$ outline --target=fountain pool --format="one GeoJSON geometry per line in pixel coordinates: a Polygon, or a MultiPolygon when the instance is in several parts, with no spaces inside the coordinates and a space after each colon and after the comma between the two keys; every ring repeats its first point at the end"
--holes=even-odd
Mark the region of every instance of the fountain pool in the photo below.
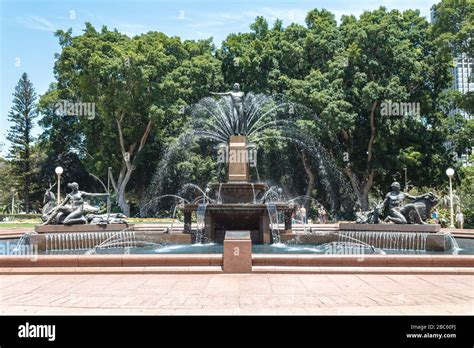
{"type": "MultiPolygon", "coordinates": [[[[367,255],[374,254],[373,250],[369,247],[353,243],[339,243],[316,244],[285,244],[281,243],[273,244],[256,244],[252,245],[252,254],[309,254],[350,255],[367,255]]],[[[150,243],[140,246],[112,247],[95,248],[95,253],[99,255],[102,254],[219,254],[223,253],[223,245],[215,243],[193,244],[160,244],[150,243]]],[[[384,248],[380,249],[383,253],[397,255],[401,254],[422,255],[451,255],[455,254],[464,255],[474,255],[474,239],[456,238],[459,248],[442,251],[431,251],[408,249],[394,249],[384,248]]],[[[3,255],[9,255],[22,254],[21,250],[15,251],[19,238],[13,239],[4,239],[0,240],[0,249],[3,255]]],[[[68,249],[41,251],[41,250],[36,251],[41,255],[67,255],[69,254],[80,255],[87,253],[90,249],[85,248],[72,250],[68,249]]]]}

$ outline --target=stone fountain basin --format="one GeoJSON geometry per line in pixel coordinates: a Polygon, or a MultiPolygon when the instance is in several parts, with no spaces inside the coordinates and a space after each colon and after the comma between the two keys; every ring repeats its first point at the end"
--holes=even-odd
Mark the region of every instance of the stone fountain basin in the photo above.
{"type": "MultiPolygon", "coordinates": [[[[190,234],[178,233],[166,233],[155,231],[139,231],[133,231],[137,242],[137,246],[143,246],[147,243],[181,244],[192,244],[192,239],[190,234]]],[[[29,244],[37,247],[41,251],[46,250],[46,236],[45,232],[40,234],[34,234],[29,236],[29,244]]],[[[98,233],[96,240],[102,242],[111,237],[102,232],[109,232],[111,231],[97,231],[98,233]]],[[[69,231],[65,233],[75,233],[79,234],[83,233],[85,235],[92,232],[91,231],[83,232],[73,232],[69,231]]],[[[116,230],[111,232],[121,232],[116,230]]],[[[69,242],[64,242],[65,246],[69,242]]],[[[54,232],[57,233],[62,233],[60,232],[54,232]]]]}
{"type": "Polygon", "coordinates": [[[95,232],[111,232],[122,231],[126,229],[133,229],[134,225],[132,224],[108,224],[104,225],[92,224],[78,224],[76,225],[39,225],[35,226],[35,232],[39,234],[52,233],[72,233],[95,232]]]}
{"type": "Polygon", "coordinates": [[[219,189],[220,191],[220,196],[222,203],[254,203],[254,197],[261,196],[263,192],[268,189],[268,185],[265,183],[234,182],[229,182],[227,183],[215,183],[210,185],[215,197],[219,197],[219,189]]]}
{"type": "Polygon", "coordinates": [[[282,235],[282,242],[289,243],[294,243],[296,239],[303,244],[321,244],[335,242],[339,240],[338,232],[357,232],[380,233],[389,232],[402,233],[422,233],[427,234],[425,249],[427,251],[442,251],[451,250],[454,246],[452,243],[453,240],[449,234],[441,231],[440,225],[395,224],[368,224],[346,223],[339,223],[338,228],[332,232],[330,229],[308,234],[299,234],[294,233],[282,235]]]}
{"type": "MultiPolygon", "coordinates": [[[[224,239],[224,231],[243,230],[251,231],[251,238],[253,243],[271,243],[272,241],[269,216],[266,204],[236,203],[223,203],[221,204],[207,204],[205,214],[205,234],[208,239],[218,243],[222,243],[224,239]]],[[[288,204],[277,203],[275,206],[277,211],[283,213],[284,217],[279,223],[285,225],[284,230],[279,232],[287,233],[291,232],[291,215],[294,208],[288,204]]],[[[198,208],[198,204],[186,204],[183,208],[185,224],[185,231],[190,233],[191,213],[196,212],[198,208]]]]}

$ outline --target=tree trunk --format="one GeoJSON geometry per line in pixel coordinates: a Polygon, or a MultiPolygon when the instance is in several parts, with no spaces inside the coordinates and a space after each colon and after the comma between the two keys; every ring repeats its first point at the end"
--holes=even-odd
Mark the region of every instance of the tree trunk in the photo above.
{"type": "Polygon", "coordinates": [[[130,214],[130,206],[126,200],[126,189],[132,174],[135,169],[134,165],[132,164],[138,153],[140,153],[144,146],[151,130],[153,124],[151,120],[149,121],[139,142],[139,146],[136,152],[134,151],[137,145],[137,141],[130,145],[128,151],[126,151],[124,137],[123,138],[122,126],[123,114],[116,122],[119,135],[120,146],[123,160],[119,176],[117,181],[114,180],[113,175],[111,175],[111,182],[115,192],[117,195],[118,203],[124,215],[129,216],[130,214]]]}
{"type": "Polygon", "coordinates": [[[124,190],[120,190],[118,193],[118,203],[124,215],[129,216],[130,214],[130,205],[126,202],[125,197],[125,192],[124,190]]]}
{"type": "MultiPolygon", "coordinates": [[[[308,183],[306,191],[306,196],[311,197],[313,189],[314,189],[316,176],[315,175],[312,171],[310,166],[304,153],[300,153],[300,158],[301,156],[303,166],[308,177],[308,183]]],[[[305,207],[308,211],[310,204],[309,200],[305,207]]]]}
{"type": "Polygon", "coordinates": [[[364,178],[360,179],[355,175],[349,167],[346,168],[346,173],[357,196],[360,207],[362,211],[366,211],[370,209],[369,204],[368,197],[373,184],[374,177],[374,173],[370,172],[371,173],[365,173],[364,178]]]}
{"type": "Polygon", "coordinates": [[[127,203],[125,198],[126,188],[131,177],[132,171],[134,169],[128,169],[127,167],[125,175],[124,174],[123,178],[119,184],[117,195],[118,195],[118,203],[122,211],[126,216],[130,216],[130,205],[127,203]]]}
{"type": "Polygon", "coordinates": [[[367,211],[370,209],[368,197],[368,193],[367,193],[363,190],[356,189],[355,191],[362,211],[367,211]]]}
{"type": "Polygon", "coordinates": [[[25,213],[29,213],[30,211],[30,171],[31,167],[30,165],[31,157],[28,143],[25,147],[25,159],[24,172],[23,193],[24,209],[25,213]]]}
{"type": "Polygon", "coordinates": [[[24,212],[28,214],[30,210],[29,208],[30,204],[29,193],[29,186],[30,186],[28,178],[25,178],[23,189],[23,194],[24,212]]]}
{"type": "MultiPolygon", "coordinates": [[[[373,158],[373,145],[376,136],[375,113],[378,102],[377,100],[372,103],[372,105],[369,117],[370,127],[370,136],[367,149],[366,171],[359,176],[359,177],[354,173],[349,165],[345,169],[345,171],[357,196],[361,211],[366,211],[370,209],[368,197],[373,184],[374,177],[374,173],[372,170],[370,165],[373,158]]],[[[351,153],[351,141],[348,141],[348,153],[351,153]]],[[[349,136],[346,132],[343,137],[348,140],[349,136]]]]}

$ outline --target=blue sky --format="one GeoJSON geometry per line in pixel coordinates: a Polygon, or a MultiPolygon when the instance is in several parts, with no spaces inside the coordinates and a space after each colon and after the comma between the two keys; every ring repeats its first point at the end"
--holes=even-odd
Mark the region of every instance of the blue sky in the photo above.
{"type": "MultiPolygon", "coordinates": [[[[218,47],[227,34],[234,32],[245,32],[256,16],[262,15],[271,23],[277,18],[283,19],[285,25],[293,22],[304,23],[305,13],[314,8],[324,8],[333,12],[338,20],[344,14],[360,15],[365,10],[372,10],[382,6],[392,9],[419,9],[423,15],[429,19],[429,10],[436,0],[364,0],[347,1],[313,0],[181,0],[104,0],[100,1],[86,0],[0,0],[0,142],[5,144],[2,153],[6,153],[8,145],[5,139],[6,132],[10,126],[7,120],[7,115],[11,105],[13,90],[23,72],[27,72],[36,89],[38,95],[43,94],[54,79],[53,72],[54,54],[59,52],[59,46],[54,35],[54,30],[73,28],[73,34],[80,34],[85,22],[91,22],[96,28],[105,25],[111,29],[115,28],[131,36],[150,31],[160,31],[171,36],[177,35],[185,39],[199,39],[213,37],[215,43],[218,47]]],[[[36,126],[35,134],[41,130],[36,126]]]]}

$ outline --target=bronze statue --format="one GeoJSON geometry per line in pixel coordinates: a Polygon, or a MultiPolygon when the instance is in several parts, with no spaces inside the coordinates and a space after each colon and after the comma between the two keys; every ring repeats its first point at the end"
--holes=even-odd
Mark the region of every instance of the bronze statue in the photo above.
{"type": "Polygon", "coordinates": [[[47,214],[43,225],[47,225],[53,223],[53,221],[58,224],[70,225],[77,224],[86,224],[89,220],[85,217],[97,213],[99,209],[90,205],[89,203],[84,200],[85,198],[96,197],[102,197],[109,195],[106,193],[90,193],[79,190],[79,185],[75,182],[67,184],[71,191],[60,205],[54,208],[47,214]]]}
{"type": "Polygon", "coordinates": [[[384,208],[388,208],[389,213],[384,222],[393,222],[397,224],[405,224],[409,223],[414,224],[425,224],[424,220],[426,220],[430,215],[430,211],[433,206],[437,204],[438,200],[436,196],[431,192],[418,196],[413,196],[407,193],[400,191],[400,184],[397,182],[393,182],[391,186],[392,191],[387,194],[382,204],[378,210],[382,212],[384,208]],[[403,203],[405,198],[413,200],[413,202],[405,205],[403,203]]]}
{"type": "Polygon", "coordinates": [[[246,118],[244,114],[244,106],[243,102],[245,93],[240,90],[240,83],[234,83],[232,91],[220,93],[216,92],[211,92],[212,95],[225,96],[231,96],[233,116],[237,122],[237,128],[235,131],[239,134],[237,135],[245,134],[247,130],[247,122],[246,118]]]}
{"type": "Polygon", "coordinates": [[[357,223],[379,223],[379,216],[382,216],[385,210],[388,210],[388,214],[383,222],[392,222],[396,224],[426,224],[425,220],[429,218],[431,213],[431,209],[438,203],[438,198],[431,192],[417,196],[413,196],[400,190],[400,184],[397,182],[393,182],[391,186],[392,191],[387,194],[383,202],[372,211],[362,212],[356,213],[357,217],[357,223]],[[406,204],[403,204],[406,198],[410,199],[414,202],[406,204]]]}

